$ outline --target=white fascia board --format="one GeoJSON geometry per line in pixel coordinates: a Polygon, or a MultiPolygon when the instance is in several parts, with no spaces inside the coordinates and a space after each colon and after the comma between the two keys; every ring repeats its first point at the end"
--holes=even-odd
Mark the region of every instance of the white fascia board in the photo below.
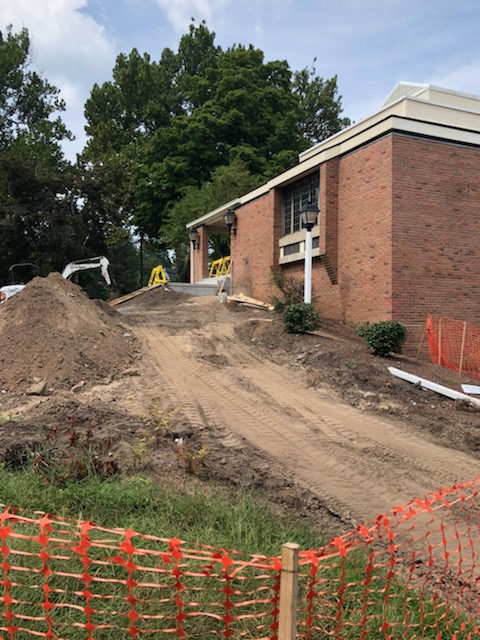
{"type": "Polygon", "coordinates": [[[195,227],[205,224],[211,224],[222,219],[224,211],[231,207],[238,207],[266,194],[273,188],[283,185],[311,171],[324,162],[349,151],[393,129],[411,133],[430,136],[463,143],[480,145],[480,134],[472,130],[455,128],[455,111],[477,115],[480,130],[480,114],[457,107],[434,103],[418,98],[407,97],[399,100],[366,119],[338,133],[312,148],[310,156],[306,157],[297,165],[270,180],[256,189],[188,223],[187,228],[195,227]],[[422,104],[428,110],[441,108],[444,114],[451,117],[435,122],[432,115],[432,121],[416,120],[408,105],[422,104]]]}
{"type": "Polygon", "coordinates": [[[450,141],[480,146],[480,132],[475,132],[467,130],[461,130],[452,128],[447,125],[428,123],[411,120],[405,120],[401,118],[392,118],[394,130],[432,137],[450,141]]]}
{"type": "Polygon", "coordinates": [[[194,227],[200,226],[207,222],[211,224],[215,222],[223,221],[223,215],[225,211],[231,208],[236,208],[240,203],[240,198],[235,199],[230,201],[200,217],[186,224],[187,229],[194,227]]]}
{"type": "Polygon", "coordinates": [[[331,136],[325,140],[318,143],[300,154],[299,159],[301,162],[320,153],[325,149],[338,144],[342,141],[356,135],[360,132],[370,127],[377,122],[391,115],[400,115],[402,110],[401,105],[406,99],[404,96],[394,102],[384,107],[372,115],[359,121],[331,136]]]}

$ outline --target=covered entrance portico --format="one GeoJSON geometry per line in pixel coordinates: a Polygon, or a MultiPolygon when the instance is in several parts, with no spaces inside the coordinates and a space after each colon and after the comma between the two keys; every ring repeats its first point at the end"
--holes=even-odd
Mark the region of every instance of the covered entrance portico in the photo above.
{"type": "Polygon", "coordinates": [[[224,236],[227,241],[228,248],[225,249],[224,255],[230,255],[229,244],[229,231],[224,220],[224,213],[233,206],[229,203],[211,213],[188,224],[187,228],[189,232],[190,240],[190,283],[197,283],[214,279],[209,277],[210,271],[210,264],[213,259],[223,257],[214,255],[214,249],[212,246],[212,238],[220,236],[224,236]]]}

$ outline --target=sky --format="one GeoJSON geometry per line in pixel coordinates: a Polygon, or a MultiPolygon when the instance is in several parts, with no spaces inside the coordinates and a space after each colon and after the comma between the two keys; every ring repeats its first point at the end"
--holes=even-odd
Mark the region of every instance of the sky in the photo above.
{"type": "Polygon", "coordinates": [[[11,24],[15,30],[28,27],[32,41],[32,66],[60,88],[68,109],[63,118],[77,139],[64,145],[66,155],[73,161],[85,144],[83,107],[93,85],[110,79],[116,55],[135,48],[158,59],[164,46],[176,49],[180,36],[187,30],[191,18],[204,21],[217,33],[217,43],[224,47],[237,43],[255,45],[264,51],[267,59],[286,59],[294,70],[310,66],[315,58],[317,73],[323,77],[337,76],[345,114],[356,122],[377,110],[397,82],[402,80],[434,84],[480,96],[480,0],[0,0],[0,30],[11,24]]]}

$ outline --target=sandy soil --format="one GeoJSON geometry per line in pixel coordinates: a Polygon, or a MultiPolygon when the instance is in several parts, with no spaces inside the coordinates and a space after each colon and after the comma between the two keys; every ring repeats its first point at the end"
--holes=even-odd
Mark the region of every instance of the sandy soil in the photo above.
{"type": "Polygon", "coordinates": [[[261,453],[266,461],[296,483],[318,497],[334,513],[346,520],[358,521],[370,518],[394,506],[443,486],[476,476],[480,469],[479,460],[473,455],[444,446],[412,420],[404,420],[386,415],[376,415],[349,405],[328,383],[313,386],[305,368],[275,361],[258,344],[245,340],[245,333],[252,324],[249,316],[255,316],[257,324],[269,325],[267,316],[251,310],[235,313],[208,298],[190,298],[179,301],[178,296],[171,304],[166,299],[160,306],[140,309],[133,303],[121,309],[148,352],[152,371],[149,381],[179,408],[195,433],[210,427],[217,434],[219,444],[240,452],[246,443],[261,453]]]}
{"type": "Polygon", "coordinates": [[[121,305],[122,332],[136,335],[142,355],[127,372],[78,389],[61,389],[43,397],[31,397],[9,391],[3,394],[0,415],[0,454],[7,463],[22,461],[23,444],[42,452],[54,441],[54,448],[69,457],[79,441],[95,449],[101,467],[126,473],[149,472],[161,482],[218,482],[234,489],[258,489],[270,502],[289,509],[298,516],[309,516],[330,535],[446,485],[473,478],[480,473],[478,454],[480,413],[393,379],[385,369],[390,363],[448,384],[452,374],[433,366],[403,359],[388,361],[371,356],[347,327],[325,324],[321,329],[326,335],[286,336],[272,314],[243,307],[220,305],[216,299],[189,297],[157,289],[121,305]]]}

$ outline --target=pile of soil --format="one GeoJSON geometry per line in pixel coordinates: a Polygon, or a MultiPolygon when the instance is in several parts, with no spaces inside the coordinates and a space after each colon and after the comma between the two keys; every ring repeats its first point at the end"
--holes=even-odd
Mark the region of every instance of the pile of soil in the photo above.
{"type": "Polygon", "coordinates": [[[119,314],[107,313],[102,306],[90,300],[80,288],[54,272],[46,278],[35,278],[22,291],[0,306],[0,389],[15,392],[24,392],[36,385],[41,389],[71,388],[78,384],[111,380],[132,363],[136,356],[135,339],[119,321],[119,314]]]}

